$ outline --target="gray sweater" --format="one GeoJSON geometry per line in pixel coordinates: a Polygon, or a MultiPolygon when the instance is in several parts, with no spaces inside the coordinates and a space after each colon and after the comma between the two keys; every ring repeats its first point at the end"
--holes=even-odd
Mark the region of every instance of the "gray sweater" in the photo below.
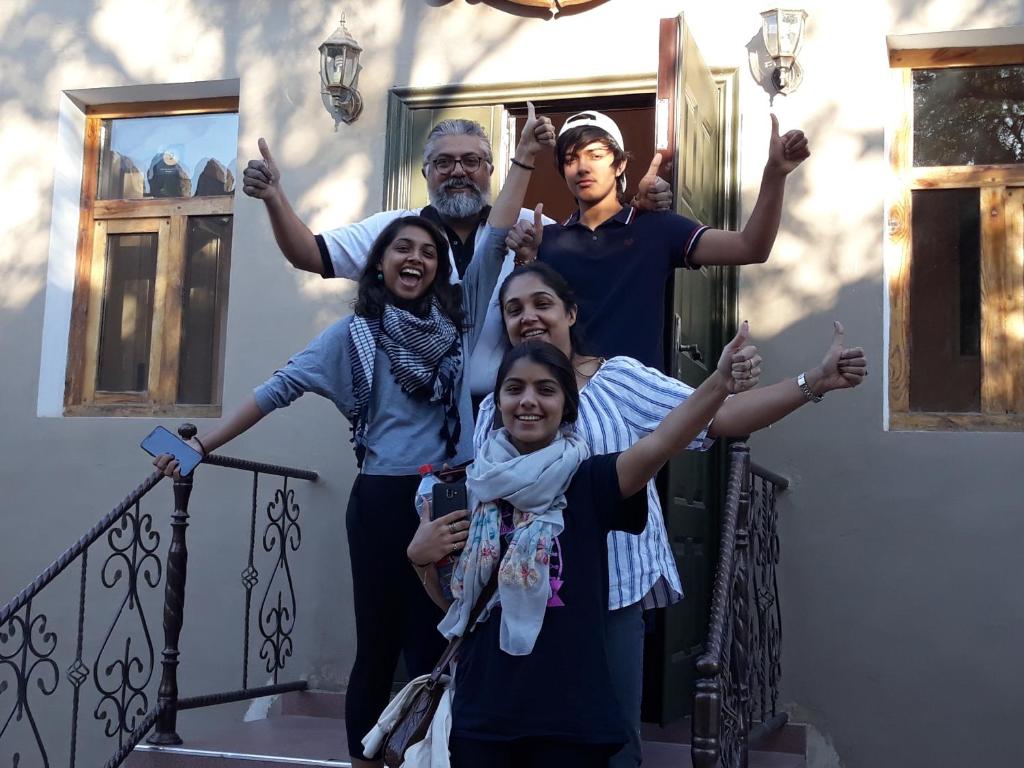
{"type": "MultiPolygon", "coordinates": [[[[466,367],[478,337],[488,302],[493,292],[506,251],[504,243],[508,230],[487,228],[483,248],[477,251],[461,284],[468,328],[462,335],[462,380],[457,383],[461,430],[456,456],[446,458],[444,440],[439,436],[444,416],[442,406],[413,398],[403,392],[392,376],[388,356],[378,349],[374,363],[374,380],[367,416],[367,450],[362,469],[362,473],[380,475],[414,475],[422,464],[461,463],[472,459],[473,416],[466,367]]],[[[332,324],[253,392],[257,403],[264,416],[275,409],[285,407],[306,392],[313,392],[331,400],[344,415],[350,413],[355,406],[349,338],[352,315],[332,324]]]]}

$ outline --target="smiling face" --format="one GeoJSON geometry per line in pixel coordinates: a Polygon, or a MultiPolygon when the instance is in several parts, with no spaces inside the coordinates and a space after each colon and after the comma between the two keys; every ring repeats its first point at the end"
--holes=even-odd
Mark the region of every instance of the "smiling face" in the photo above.
{"type": "Polygon", "coordinates": [[[409,225],[401,228],[383,254],[379,267],[385,286],[394,296],[406,301],[418,300],[430,289],[436,276],[438,255],[435,243],[429,232],[417,226],[409,225]]]}
{"type": "Polygon", "coordinates": [[[614,154],[605,140],[596,140],[568,152],[561,159],[563,176],[570,191],[581,205],[594,206],[610,197],[617,199],[618,184],[617,177],[625,171],[627,161],[623,159],[620,163],[616,163],[614,154]]]}
{"type": "Polygon", "coordinates": [[[512,345],[517,345],[525,341],[534,340],[545,341],[554,345],[568,357],[572,355],[570,328],[576,323],[576,309],[567,307],[552,288],[543,281],[539,275],[529,272],[511,278],[505,288],[502,305],[502,312],[507,334],[512,345]]]}
{"type": "Polygon", "coordinates": [[[554,439],[563,420],[566,400],[565,394],[554,373],[550,368],[527,357],[523,357],[512,364],[498,390],[498,406],[503,425],[507,429],[512,442],[521,453],[530,453],[545,447],[554,439]]]}
{"type": "Polygon", "coordinates": [[[494,166],[489,162],[490,152],[486,142],[479,137],[470,135],[443,135],[434,139],[430,148],[430,157],[424,167],[429,197],[432,205],[444,216],[457,219],[468,218],[477,215],[490,200],[490,177],[494,166]],[[468,172],[461,162],[456,162],[449,172],[443,173],[437,170],[434,163],[440,159],[457,160],[461,161],[465,158],[470,158],[469,162],[479,161],[479,165],[473,172],[468,172]]]}

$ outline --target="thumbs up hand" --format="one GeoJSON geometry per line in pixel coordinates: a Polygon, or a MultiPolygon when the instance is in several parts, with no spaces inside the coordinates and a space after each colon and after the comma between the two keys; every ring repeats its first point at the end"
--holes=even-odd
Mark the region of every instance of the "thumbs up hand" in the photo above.
{"type": "Polygon", "coordinates": [[[537,115],[533,103],[527,101],[527,118],[521,133],[519,144],[515,155],[517,160],[529,164],[538,153],[545,147],[554,147],[556,140],[555,132],[551,121],[547,116],[537,115]]]}
{"type": "Polygon", "coordinates": [[[271,154],[265,138],[260,138],[258,142],[261,159],[249,161],[243,173],[243,192],[248,196],[268,202],[277,196],[279,189],[280,174],[271,154]]]}
{"type": "Polygon", "coordinates": [[[522,266],[535,260],[543,237],[543,204],[538,204],[534,212],[534,221],[520,219],[517,223],[509,232],[506,238],[506,247],[514,252],[514,258],[515,266],[522,266]]]}
{"type": "Polygon", "coordinates": [[[779,131],[779,121],[775,115],[771,114],[771,133],[769,149],[768,167],[786,175],[790,173],[804,161],[810,155],[807,138],[801,130],[791,130],[780,136],[779,131]]]}
{"type": "Polygon", "coordinates": [[[743,321],[737,334],[724,348],[716,368],[716,373],[725,383],[725,388],[731,395],[751,389],[757,385],[761,371],[762,359],[755,346],[746,344],[749,338],[749,325],[747,321],[743,321]]]}
{"type": "Polygon", "coordinates": [[[670,210],[672,203],[672,193],[670,184],[658,175],[663,156],[656,152],[649,167],[639,183],[637,195],[634,199],[634,203],[637,207],[647,211],[655,211],[670,210]]]}
{"type": "Polygon", "coordinates": [[[839,389],[852,388],[858,386],[868,374],[865,352],[862,347],[845,348],[845,332],[842,324],[838,321],[833,322],[833,338],[820,366],[805,373],[806,381],[814,393],[820,394],[839,389]]]}

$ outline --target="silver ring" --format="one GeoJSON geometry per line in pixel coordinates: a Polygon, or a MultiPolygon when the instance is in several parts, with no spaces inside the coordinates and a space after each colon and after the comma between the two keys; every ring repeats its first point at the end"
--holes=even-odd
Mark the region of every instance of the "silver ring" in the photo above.
{"type": "Polygon", "coordinates": [[[453,522],[450,522],[448,525],[449,532],[454,535],[456,532],[455,526],[453,522]]]}
{"type": "Polygon", "coordinates": [[[453,542],[450,546],[451,550],[450,548],[451,553],[452,553],[456,552],[458,548],[457,544],[453,542]]]}

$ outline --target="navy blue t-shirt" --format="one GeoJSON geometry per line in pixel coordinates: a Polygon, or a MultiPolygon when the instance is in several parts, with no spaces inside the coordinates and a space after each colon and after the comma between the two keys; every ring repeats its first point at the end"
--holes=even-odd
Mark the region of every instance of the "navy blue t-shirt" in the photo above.
{"type": "Polygon", "coordinates": [[[664,370],[664,312],[666,283],[675,268],[692,266],[689,260],[707,227],[671,212],[644,213],[638,216],[632,206],[625,206],[613,217],[592,231],[579,222],[578,211],[564,223],[545,226],[538,257],[565,277],[574,290],[579,304],[578,323],[587,352],[607,357],[628,356],[659,370],[664,370]]]}
{"type": "Polygon", "coordinates": [[[532,654],[515,657],[499,650],[500,607],[465,637],[459,653],[453,707],[452,736],[478,740],[507,741],[524,738],[542,738],[580,743],[617,745],[627,742],[629,729],[611,684],[605,640],[608,584],[607,535],[610,529],[638,533],[647,525],[646,489],[622,501],[615,466],[618,453],[591,457],[580,465],[567,491],[564,514],[565,528],[552,544],[551,575],[554,589],[532,654]]]}

